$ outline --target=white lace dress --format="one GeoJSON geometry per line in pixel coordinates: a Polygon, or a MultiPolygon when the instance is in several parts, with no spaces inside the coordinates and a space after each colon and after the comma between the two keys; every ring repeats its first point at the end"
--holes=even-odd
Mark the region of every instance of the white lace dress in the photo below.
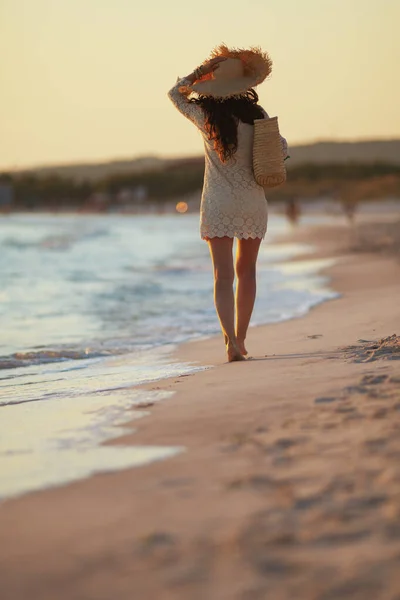
{"type": "MultiPolygon", "coordinates": [[[[218,237],[235,237],[240,239],[257,238],[264,238],[267,229],[268,213],[268,207],[264,189],[256,183],[252,169],[253,126],[239,121],[238,128],[238,145],[237,150],[233,158],[224,163],[220,159],[213,147],[213,143],[209,141],[204,128],[205,117],[201,107],[189,102],[187,94],[180,90],[181,87],[190,86],[190,82],[186,79],[179,79],[167,95],[180,112],[195,124],[202,134],[205,150],[205,170],[200,212],[200,232],[203,239],[218,237]]],[[[286,153],[286,140],[282,139],[283,146],[286,153]]]]}

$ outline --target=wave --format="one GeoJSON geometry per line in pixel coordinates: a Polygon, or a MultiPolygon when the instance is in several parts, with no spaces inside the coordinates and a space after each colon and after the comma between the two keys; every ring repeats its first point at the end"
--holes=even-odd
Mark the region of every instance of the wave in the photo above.
{"type": "Polygon", "coordinates": [[[116,350],[110,351],[106,350],[102,351],[86,349],[78,350],[61,349],[61,350],[46,349],[44,350],[36,351],[18,352],[8,356],[4,356],[0,357],[0,370],[18,368],[32,365],[49,363],[62,361],[65,360],[80,360],[110,356],[116,354],[116,350]]]}

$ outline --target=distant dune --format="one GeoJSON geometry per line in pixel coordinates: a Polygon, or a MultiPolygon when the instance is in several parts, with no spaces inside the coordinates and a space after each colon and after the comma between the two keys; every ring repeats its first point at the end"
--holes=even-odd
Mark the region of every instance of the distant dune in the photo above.
{"type": "MultiPolygon", "coordinates": [[[[304,163],[341,163],[350,161],[367,163],[379,161],[400,164],[400,139],[392,140],[353,142],[319,142],[311,144],[290,146],[290,165],[298,165],[304,163]]],[[[82,180],[95,181],[107,176],[117,174],[158,170],[171,166],[178,162],[200,159],[200,157],[172,159],[151,156],[100,163],[63,165],[57,166],[41,167],[29,170],[29,172],[45,175],[57,175],[82,181],[82,180]]]]}
{"type": "Polygon", "coordinates": [[[355,162],[385,162],[395,164],[400,164],[400,140],[395,140],[370,141],[356,142],[320,142],[312,144],[293,146],[290,150],[291,164],[312,163],[332,163],[355,162]]]}
{"type": "Polygon", "coordinates": [[[132,159],[119,160],[101,163],[85,163],[64,165],[46,166],[20,171],[26,173],[33,173],[43,175],[58,175],[62,177],[74,179],[78,181],[95,181],[111,175],[127,173],[141,172],[151,170],[155,170],[164,168],[166,162],[163,158],[149,156],[132,159]]]}

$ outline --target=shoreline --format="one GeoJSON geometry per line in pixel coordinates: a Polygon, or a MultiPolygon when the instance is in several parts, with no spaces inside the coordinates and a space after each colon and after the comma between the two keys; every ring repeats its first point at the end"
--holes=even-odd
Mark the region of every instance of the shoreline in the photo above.
{"type": "Polygon", "coordinates": [[[308,238],[319,237],[318,253],[305,257],[343,256],[329,271],[332,286],[342,297],[318,305],[301,318],[250,328],[248,341],[253,360],[227,364],[220,336],[179,346],[174,358],[215,364],[215,368],[143,386],[177,392],[169,400],[152,408],[150,416],[135,422],[136,430],[112,444],[156,444],[186,447],[186,451],[171,459],[128,470],[99,475],[63,487],[46,490],[5,502],[0,509],[0,571],[3,583],[4,600],[93,598],[98,599],[143,597],[169,600],[193,598],[262,600],[268,596],[284,600],[387,599],[398,593],[398,558],[400,554],[400,471],[398,466],[400,418],[398,342],[394,337],[379,344],[369,341],[394,335],[400,322],[400,266],[395,257],[348,249],[349,235],[341,235],[338,227],[318,228],[308,238]]]}

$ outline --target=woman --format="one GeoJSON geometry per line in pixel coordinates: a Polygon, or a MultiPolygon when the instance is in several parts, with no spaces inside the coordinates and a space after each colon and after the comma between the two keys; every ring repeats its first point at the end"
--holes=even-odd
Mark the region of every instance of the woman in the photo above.
{"type": "MultiPolygon", "coordinates": [[[[267,54],[256,48],[249,50],[231,50],[223,45],[213,51],[211,59],[177,82],[168,95],[178,110],[196,125],[203,137],[205,149],[205,172],[200,214],[200,236],[208,242],[214,270],[214,300],[225,342],[229,362],[245,360],[247,352],[245,345],[246,336],[256,297],[256,264],[259,248],[267,230],[268,209],[264,189],[256,183],[253,172],[252,159],[254,120],[269,117],[258,103],[258,97],[253,87],[263,81],[271,72],[272,63],[267,54]],[[234,237],[238,239],[235,266],[232,255],[234,237]],[[236,299],[233,292],[234,272],[237,276],[236,299]],[[197,92],[198,98],[188,98],[192,91],[197,92]]],[[[282,137],[283,149],[286,153],[286,142],[282,137]]]]}

